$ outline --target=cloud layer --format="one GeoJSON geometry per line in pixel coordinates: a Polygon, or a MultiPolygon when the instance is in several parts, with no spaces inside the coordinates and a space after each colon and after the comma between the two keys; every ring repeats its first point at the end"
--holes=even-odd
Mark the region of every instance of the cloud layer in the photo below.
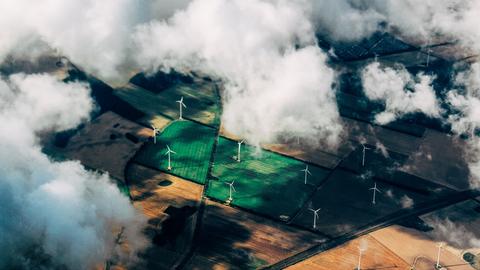
{"type": "Polygon", "coordinates": [[[109,181],[108,176],[86,171],[77,161],[55,162],[42,153],[39,143],[39,134],[67,130],[75,127],[88,118],[93,106],[88,86],[78,83],[63,83],[48,75],[31,75],[15,74],[4,80],[0,80],[0,144],[0,191],[2,195],[0,199],[0,241],[0,269],[29,269],[40,266],[50,268],[63,265],[71,269],[90,269],[95,265],[113,257],[135,259],[135,253],[146,244],[141,232],[143,218],[137,215],[128,198],[120,194],[117,187],[109,181]],[[119,230],[124,227],[123,237],[129,240],[129,251],[122,250],[115,244],[116,234],[113,230],[119,230]]]}
{"type": "Polygon", "coordinates": [[[419,112],[431,117],[440,117],[440,110],[432,83],[435,77],[420,73],[415,76],[411,75],[402,65],[395,68],[389,67],[383,67],[377,62],[373,62],[363,69],[361,76],[363,88],[366,95],[371,100],[381,102],[385,104],[385,110],[375,116],[375,121],[380,124],[386,124],[395,120],[406,114],[419,112]]]}
{"type": "Polygon", "coordinates": [[[255,144],[275,141],[280,136],[289,136],[294,133],[300,136],[329,144],[335,144],[341,129],[333,91],[334,71],[326,65],[326,55],[316,46],[313,27],[308,19],[308,13],[304,7],[305,1],[257,1],[195,0],[184,10],[167,21],[157,21],[140,27],[135,37],[138,48],[138,63],[148,70],[164,69],[191,70],[201,71],[222,79],[226,83],[223,99],[224,112],[222,118],[225,128],[255,144]]]}

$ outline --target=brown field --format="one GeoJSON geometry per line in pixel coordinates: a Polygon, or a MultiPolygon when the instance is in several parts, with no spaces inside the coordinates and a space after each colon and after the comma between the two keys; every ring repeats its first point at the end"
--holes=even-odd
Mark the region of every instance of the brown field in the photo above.
{"type": "Polygon", "coordinates": [[[408,264],[403,260],[371,236],[367,235],[351,241],[339,247],[319,254],[299,263],[287,268],[287,269],[292,270],[352,270],[357,267],[358,261],[359,247],[363,247],[364,251],[362,257],[361,269],[365,270],[382,269],[397,269],[408,270],[408,264]]]}
{"type": "Polygon", "coordinates": [[[125,119],[118,115],[112,112],[106,112],[88,124],[70,139],[63,153],[67,158],[80,160],[82,164],[90,168],[108,172],[112,176],[117,179],[124,181],[124,170],[127,163],[141,146],[143,140],[145,140],[151,135],[151,130],[125,119]],[[131,134],[138,138],[139,142],[135,143],[126,137],[127,133],[131,134]]]}
{"type": "Polygon", "coordinates": [[[165,211],[167,207],[172,206],[178,207],[187,206],[198,206],[203,190],[203,186],[181,178],[144,167],[137,164],[131,164],[127,171],[127,177],[132,199],[135,205],[142,208],[145,213],[148,217],[157,217],[165,211]],[[165,181],[165,187],[158,183],[165,181]]]}
{"type": "MultiPolygon", "coordinates": [[[[393,226],[369,234],[404,260],[411,265],[417,256],[421,256],[416,265],[416,270],[431,270],[436,261],[436,258],[438,250],[437,246],[439,242],[429,237],[424,233],[419,232],[415,230],[397,226],[393,226]]],[[[442,249],[441,256],[441,265],[457,265],[452,269],[459,270],[472,270],[473,268],[467,265],[461,265],[466,263],[451,247],[446,246],[442,249]]]]}
{"type": "Polygon", "coordinates": [[[421,142],[421,138],[420,138],[403,133],[379,126],[371,125],[371,124],[344,117],[342,119],[344,125],[346,134],[348,134],[348,139],[354,141],[364,142],[371,145],[383,144],[388,149],[392,151],[408,155],[416,150],[421,142]]]}
{"type": "Polygon", "coordinates": [[[435,263],[438,250],[437,244],[442,243],[445,245],[441,253],[441,264],[445,266],[454,266],[446,269],[465,270],[472,270],[472,266],[466,265],[462,257],[463,253],[467,251],[476,254],[480,254],[480,248],[477,240],[480,236],[480,215],[477,210],[480,205],[476,200],[469,200],[436,211],[422,216],[421,219],[434,229],[428,232],[423,232],[398,226],[394,226],[371,233],[370,235],[387,247],[407,262],[412,263],[417,256],[422,256],[417,265],[417,270],[430,270],[435,263]]]}
{"type": "Polygon", "coordinates": [[[478,211],[480,203],[475,200],[468,200],[419,217],[428,225],[432,227],[432,231],[424,232],[396,225],[376,231],[351,241],[346,244],[331,250],[326,251],[290,267],[287,269],[300,269],[331,270],[355,269],[358,258],[358,246],[363,245],[368,246],[362,261],[362,269],[409,269],[417,256],[418,258],[415,270],[432,270],[436,260],[439,242],[444,244],[441,254],[440,263],[448,269],[461,270],[474,270],[462,258],[463,254],[468,251],[473,254],[480,254],[480,248],[476,239],[480,238],[480,215],[478,211]],[[446,230],[442,234],[441,229],[446,230]]]}
{"type": "Polygon", "coordinates": [[[427,129],[424,135],[423,141],[417,151],[412,154],[406,164],[404,170],[409,173],[434,182],[459,190],[463,190],[469,187],[468,178],[468,167],[462,154],[466,146],[464,141],[456,137],[447,135],[433,130],[427,129]]]}
{"type": "Polygon", "coordinates": [[[146,168],[132,163],[127,170],[127,180],[129,184],[130,192],[134,205],[137,209],[141,209],[147,217],[149,225],[146,232],[147,236],[152,240],[152,246],[145,253],[142,257],[146,264],[137,269],[172,269],[175,264],[186,254],[190,246],[193,235],[193,230],[196,220],[197,214],[197,210],[203,190],[203,186],[194,183],[177,177],[146,168]]]}
{"type": "Polygon", "coordinates": [[[254,269],[260,266],[273,263],[301,251],[318,242],[325,240],[315,234],[290,227],[217,203],[208,200],[204,214],[200,238],[196,252],[186,269],[254,269]]]}

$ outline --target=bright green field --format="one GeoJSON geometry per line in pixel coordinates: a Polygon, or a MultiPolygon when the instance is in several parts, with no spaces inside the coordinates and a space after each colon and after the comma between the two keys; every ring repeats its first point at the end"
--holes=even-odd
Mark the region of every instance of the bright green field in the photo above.
{"type": "Polygon", "coordinates": [[[135,161],[141,164],[151,167],[203,184],[206,182],[210,159],[215,139],[216,133],[215,129],[189,121],[184,120],[182,121],[174,121],[168,126],[158,135],[156,144],[150,142],[143,147],[136,156],[135,161]],[[170,146],[171,149],[177,153],[171,155],[172,170],[168,172],[168,157],[166,154],[166,145],[170,146]]]}
{"type": "Polygon", "coordinates": [[[214,83],[201,83],[193,85],[178,84],[156,94],[152,92],[133,85],[123,88],[115,89],[114,94],[139,110],[145,113],[151,118],[157,115],[172,119],[178,119],[179,113],[179,105],[176,101],[183,97],[187,108],[183,108],[183,118],[194,120],[207,125],[215,126],[219,126],[220,112],[219,99],[216,92],[216,87],[214,83]]]}
{"type": "Polygon", "coordinates": [[[120,192],[127,197],[130,197],[129,187],[124,183],[117,182],[117,186],[120,192]]]}
{"type": "Polygon", "coordinates": [[[229,194],[229,187],[227,183],[235,180],[234,186],[236,190],[233,195],[233,200],[231,204],[276,218],[285,215],[291,217],[306,201],[315,188],[328,174],[329,170],[309,165],[309,169],[312,174],[308,179],[308,185],[304,185],[304,174],[301,170],[305,168],[305,164],[300,161],[267,151],[260,151],[255,157],[257,149],[251,146],[242,146],[242,157],[240,163],[233,159],[237,152],[237,142],[221,137],[220,136],[217,148],[212,174],[217,179],[209,181],[207,196],[222,201],[227,201],[229,194]]]}

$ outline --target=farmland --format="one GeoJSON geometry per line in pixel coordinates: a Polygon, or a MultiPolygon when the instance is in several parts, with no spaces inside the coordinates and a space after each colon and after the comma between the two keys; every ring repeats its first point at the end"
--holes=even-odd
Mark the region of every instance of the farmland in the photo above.
{"type": "Polygon", "coordinates": [[[379,242],[369,235],[367,235],[351,241],[339,247],[319,254],[299,263],[287,268],[289,270],[313,270],[356,269],[358,262],[359,248],[363,248],[361,269],[386,269],[407,270],[409,265],[394,253],[384,246],[379,242]]]}
{"type": "MultiPolygon", "coordinates": [[[[324,234],[335,237],[360,228],[372,222],[381,217],[410,206],[425,201],[428,197],[420,193],[414,192],[406,189],[402,189],[385,182],[378,182],[378,187],[382,193],[377,194],[376,201],[376,205],[372,204],[372,192],[370,189],[374,183],[373,179],[363,177],[344,170],[339,169],[334,171],[326,182],[314,195],[311,204],[313,208],[322,208],[319,214],[319,221],[316,229],[324,234]]],[[[296,224],[308,228],[312,228],[312,212],[307,209],[303,209],[299,216],[293,222],[296,224]]]]}
{"type": "Polygon", "coordinates": [[[157,137],[157,143],[149,142],[140,150],[134,160],[143,165],[176,175],[193,181],[199,183],[204,184],[206,180],[211,155],[215,139],[216,133],[215,129],[189,121],[183,120],[173,122],[162,131],[157,137]],[[171,155],[171,171],[168,170],[168,158],[165,154],[168,146],[177,153],[171,155]]]}
{"type": "Polygon", "coordinates": [[[294,253],[307,248],[314,244],[325,240],[309,232],[295,229],[252,214],[208,200],[203,218],[199,241],[199,245],[192,259],[185,269],[254,269],[267,264],[273,263],[294,253]]]}
{"type": "Polygon", "coordinates": [[[124,183],[124,169],[127,163],[141,147],[141,142],[146,140],[150,135],[150,130],[142,126],[128,120],[112,112],[106,112],[88,124],[69,140],[68,143],[64,149],[60,149],[64,156],[68,158],[80,160],[84,166],[102,171],[107,171],[114,178],[124,183]]]}
{"type": "Polygon", "coordinates": [[[210,181],[206,195],[220,201],[226,201],[229,196],[229,183],[235,180],[234,187],[236,191],[233,195],[232,204],[265,215],[276,218],[288,219],[300,208],[314,190],[325,178],[330,171],[313,165],[308,166],[313,176],[309,176],[307,184],[304,184],[304,174],[301,170],[307,166],[303,162],[271,152],[262,150],[248,145],[242,145],[241,162],[237,162],[234,157],[237,153],[237,142],[221,137],[218,142],[212,174],[215,179],[210,181]]]}
{"type": "Polygon", "coordinates": [[[145,233],[152,243],[151,247],[140,257],[146,262],[145,269],[171,269],[183,255],[185,250],[190,244],[192,238],[194,221],[197,214],[196,210],[199,204],[203,188],[202,186],[180,178],[143,167],[143,166],[132,164],[127,168],[127,179],[130,184],[131,196],[135,207],[141,210],[148,220],[148,226],[145,233]]]}
{"type": "Polygon", "coordinates": [[[177,83],[166,89],[158,92],[150,91],[133,84],[130,84],[124,87],[115,90],[114,94],[134,107],[148,115],[140,121],[149,125],[153,120],[161,118],[163,122],[179,118],[179,109],[177,101],[183,96],[186,107],[183,112],[184,118],[193,120],[207,125],[218,126],[220,121],[220,111],[219,98],[217,94],[216,85],[212,82],[199,81],[194,84],[177,83]]]}

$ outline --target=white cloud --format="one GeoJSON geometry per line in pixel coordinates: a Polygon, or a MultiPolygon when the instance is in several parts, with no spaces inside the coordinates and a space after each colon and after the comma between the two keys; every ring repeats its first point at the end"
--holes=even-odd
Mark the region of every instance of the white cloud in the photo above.
{"type": "Polygon", "coordinates": [[[414,203],[413,199],[406,195],[403,195],[400,200],[400,205],[401,203],[402,208],[412,208],[414,204],[414,203]]]}
{"type": "Polygon", "coordinates": [[[376,31],[385,28],[410,39],[424,41],[429,39],[433,40],[439,37],[460,41],[460,44],[467,48],[480,52],[480,32],[478,28],[480,21],[478,17],[480,10],[480,2],[475,0],[404,0],[400,1],[394,0],[374,0],[370,1],[354,0],[312,0],[315,6],[313,19],[316,23],[318,31],[326,33],[332,38],[338,40],[357,40],[368,37],[376,31]]]}
{"type": "Polygon", "coordinates": [[[429,217],[427,219],[428,224],[435,228],[430,233],[435,240],[445,241],[450,245],[461,248],[463,250],[473,248],[477,248],[480,244],[480,240],[476,234],[468,230],[464,225],[459,222],[454,222],[448,218],[443,218],[435,216],[429,217]]]}
{"type": "Polygon", "coordinates": [[[313,13],[312,18],[318,32],[328,35],[332,40],[351,41],[358,40],[369,36],[379,29],[379,24],[385,19],[385,15],[378,12],[374,8],[369,8],[365,4],[358,1],[344,0],[312,0],[313,5],[312,12],[313,13]]]}
{"type": "Polygon", "coordinates": [[[440,110],[432,84],[434,77],[422,73],[412,76],[402,65],[395,68],[387,67],[382,67],[377,61],[366,66],[362,72],[362,82],[365,94],[371,100],[385,103],[385,110],[375,116],[375,121],[381,124],[386,124],[400,118],[405,114],[419,112],[431,117],[438,117],[440,114],[440,110]]]}
{"type": "Polygon", "coordinates": [[[473,133],[480,124],[480,63],[475,63],[465,71],[460,72],[456,76],[455,82],[458,89],[455,89],[448,92],[447,97],[447,101],[450,105],[452,107],[458,111],[458,113],[450,115],[448,119],[452,126],[452,129],[458,133],[473,133]]]}
{"type": "Polygon", "coordinates": [[[46,132],[67,130],[75,127],[88,118],[93,106],[88,86],[78,83],[63,83],[48,75],[27,75],[18,74],[0,81],[0,149],[0,191],[2,195],[0,201],[0,243],[0,269],[43,267],[39,263],[45,263],[44,267],[51,268],[62,264],[71,269],[91,269],[94,264],[102,263],[113,256],[134,260],[136,252],[146,244],[141,232],[144,218],[137,214],[127,198],[120,194],[117,187],[111,183],[107,175],[102,175],[86,171],[77,161],[54,162],[41,152],[38,135],[46,132]],[[124,226],[124,236],[130,240],[129,246],[131,253],[120,250],[115,243],[115,235],[111,230],[124,226]],[[51,260],[36,261],[42,253],[51,260]]]}
{"type": "Polygon", "coordinates": [[[223,123],[228,130],[248,139],[252,143],[273,142],[280,136],[295,134],[331,145],[335,144],[341,129],[333,92],[331,86],[334,80],[334,72],[326,64],[326,55],[316,46],[313,28],[308,19],[307,1],[261,1],[257,0],[239,1],[216,0],[212,1],[196,0],[191,3],[186,10],[178,13],[167,21],[157,21],[140,27],[135,35],[138,48],[138,63],[149,70],[174,68],[178,70],[199,70],[220,78],[225,82],[223,123]]]}

